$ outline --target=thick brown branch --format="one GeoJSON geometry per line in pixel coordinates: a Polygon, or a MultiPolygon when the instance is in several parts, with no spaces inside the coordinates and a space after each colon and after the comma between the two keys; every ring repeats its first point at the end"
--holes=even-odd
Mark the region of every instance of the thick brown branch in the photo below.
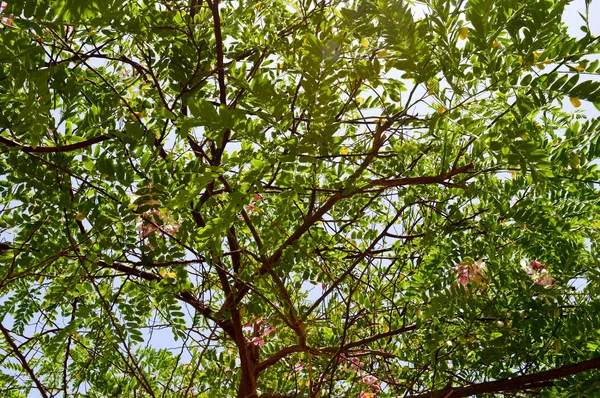
{"type": "Polygon", "coordinates": [[[498,380],[459,387],[448,387],[444,389],[423,394],[409,396],[408,398],[439,398],[446,397],[455,398],[472,396],[485,393],[496,393],[508,391],[519,391],[541,387],[547,385],[546,382],[584,372],[593,369],[600,369],[600,357],[599,357],[554,369],[533,374],[498,380]]]}
{"type": "Polygon", "coordinates": [[[398,187],[408,185],[442,184],[443,183],[456,175],[467,172],[474,168],[473,162],[469,164],[453,169],[447,173],[436,176],[429,176],[411,177],[396,179],[387,179],[375,180],[369,183],[368,188],[379,187],[398,187]]]}
{"type": "Polygon", "coordinates": [[[219,96],[220,104],[227,105],[226,100],[226,87],[225,82],[224,59],[223,39],[222,36],[218,0],[209,0],[208,3],[213,17],[217,60],[217,77],[219,88],[219,96]]]}
{"type": "Polygon", "coordinates": [[[393,336],[410,331],[414,330],[418,327],[415,325],[411,325],[377,334],[373,336],[350,343],[346,344],[342,347],[329,347],[319,348],[303,347],[302,345],[298,344],[286,347],[282,349],[258,364],[256,371],[258,373],[279,362],[280,360],[293,353],[300,352],[309,352],[315,355],[324,355],[347,352],[353,348],[359,347],[387,337],[393,336]]]}
{"type": "Polygon", "coordinates": [[[280,361],[280,360],[293,353],[299,352],[303,352],[308,351],[308,349],[298,344],[286,347],[277,352],[270,357],[259,363],[256,368],[256,372],[257,374],[280,361]]]}

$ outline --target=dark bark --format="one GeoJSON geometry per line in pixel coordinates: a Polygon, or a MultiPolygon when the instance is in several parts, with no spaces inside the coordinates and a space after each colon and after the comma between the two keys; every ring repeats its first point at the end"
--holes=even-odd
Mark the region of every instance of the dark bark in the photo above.
{"type": "Polygon", "coordinates": [[[409,396],[408,398],[454,398],[467,397],[479,394],[522,391],[539,388],[552,385],[551,381],[584,372],[593,369],[600,369],[600,357],[596,357],[579,363],[537,373],[494,381],[481,383],[458,387],[453,387],[449,386],[444,389],[423,394],[409,396]]]}

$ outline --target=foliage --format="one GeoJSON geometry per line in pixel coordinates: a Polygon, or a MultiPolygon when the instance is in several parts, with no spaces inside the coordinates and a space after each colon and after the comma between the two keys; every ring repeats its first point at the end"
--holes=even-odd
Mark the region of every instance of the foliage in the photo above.
{"type": "Polygon", "coordinates": [[[39,396],[151,397],[326,397],[458,396],[536,391],[545,396],[586,396],[600,388],[596,370],[599,366],[600,293],[598,264],[600,120],[575,108],[600,102],[600,85],[596,78],[600,45],[584,15],[583,38],[572,38],[560,20],[568,0],[430,0],[420,3],[401,0],[124,1],[104,0],[17,0],[3,4],[0,40],[0,285],[0,390],[5,397],[24,397],[34,389],[39,396]],[[415,10],[426,10],[422,19],[414,17],[415,10]]]}

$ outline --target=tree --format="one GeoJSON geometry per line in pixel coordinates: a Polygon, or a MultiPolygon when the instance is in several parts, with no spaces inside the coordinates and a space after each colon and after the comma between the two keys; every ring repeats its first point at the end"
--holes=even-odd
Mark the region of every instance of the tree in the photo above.
{"type": "Polygon", "coordinates": [[[597,80],[599,41],[592,33],[585,13],[582,38],[570,37],[560,19],[568,0],[430,0],[420,3],[401,0],[126,1],[103,0],[3,1],[0,46],[0,293],[0,389],[2,396],[171,397],[460,397],[478,394],[588,396],[599,388],[600,273],[598,266],[600,120],[575,108],[600,103],[600,85],[597,80]]]}

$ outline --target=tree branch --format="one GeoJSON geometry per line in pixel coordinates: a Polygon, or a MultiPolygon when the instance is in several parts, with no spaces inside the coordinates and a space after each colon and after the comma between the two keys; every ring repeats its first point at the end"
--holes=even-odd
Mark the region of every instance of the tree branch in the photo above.
{"type": "Polygon", "coordinates": [[[322,355],[340,353],[346,352],[353,348],[359,347],[384,338],[396,335],[417,329],[417,325],[411,325],[377,334],[373,336],[350,343],[346,344],[341,347],[329,347],[319,348],[303,347],[302,345],[298,344],[286,347],[277,352],[270,357],[259,363],[256,368],[256,372],[258,373],[273,365],[292,353],[301,352],[309,352],[315,355],[322,355]]]}
{"type": "Polygon", "coordinates": [[[25,370],[29,375],[35,384],[40,393],[44,398],[48,398],[48,395],[46,389],[41,382],[36,376],[35,373],[28,363],[27,360],[19,350],[17,346],[14,341],[10,335],[9,331],[0,323],[0,330],[4,336],[6,341],[17,356],[22,365],[25,370]]]}
{"type": "Polygon", "coordinates": [[[495,381],[475,384],[459,387],[447,387],[443,389],[423,394],[409,396],[405,398],[443,398],[447,397],[454,398],[466,397],[486,393],[497,393],[507,391],[515,391],[542,387],[547,386],[546,382],[587,371],[593,369],[600,369],[600,356],[592,359],[554,369],[533,374],[503,379],[495,381]]]}
{"type": "Polygon", "coordinates": [[[3,137],[0,137],[0,143],[7,147],[18,148],[22,151],[28,153],[52,153],[67,152],[74,151],[80,149],[85,148],[94,144],[102,142],[110,139],[111,137],[105,135],[101,135],[87,140],[72,144],[52,147],[44,146],[35,147],[24,145],[19,144],[13,141],[7,139],[3,137]]]}
{"type": "MultiPolygon", "coordinates": [[[[183,291],[178,293],[174,293],[174,296],[184,302],[190,305],[207,318],[211,320],[221,327],[228,335],[233,336],[233,329],[231,322],[219,320],[216,312],[201,302],[189,291],[183,291]]],[[[149,272],[135,268],[116,262],[111,265],[101,261],[96,264],[102,267],[108,268],[123,272],[128,275],[135,276],[148,281],[159,281],[163,279],[159,276],[149,272]]]]}

